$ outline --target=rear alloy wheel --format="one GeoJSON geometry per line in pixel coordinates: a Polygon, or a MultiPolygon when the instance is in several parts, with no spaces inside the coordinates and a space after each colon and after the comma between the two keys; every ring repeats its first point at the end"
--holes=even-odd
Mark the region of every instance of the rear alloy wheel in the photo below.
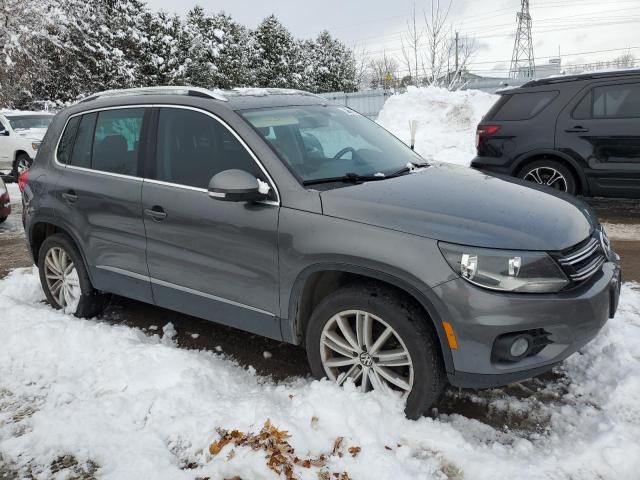
{"type": "Polygon", "coordinates": [[[319,379],[326,377],[340,385],[350,382],[363,393],[373,390],[403,398],[406,402],[405,412],[410,419],[419,417],[438,401],[446,384],[446,377],[440,354],[438,342],[425,312],[413,302],[399,293],[380,285],[374,284],[344,287],[328,295],[315,308],[309,320],[306,335],[306,347],[310,365],[314,376],[319,379]]]}
{"type": "Polygon", "coordinates": [[[32,164],[32,160],[28,155],[24,154],[19,154],[14,162],[13,172],[12,173],[13,177],[17,180],[19,176],[30,168],[32,164]]]}
{"type": "Polygon", "coordinates": [[[40,248],[38,256],[38,265],[42,287],[49,303],[55,308],[82,318],[89,318],[97,315],[103,311],[111,297],[94,289],[89,278],[83,259],[71,239],[67,235],[59,233],[47,237],[40,248]]]}
{"type": "Polygon", "coordinates": [[[576,181],[574,176],[569,169],[559,162],[552,160],[540,160],[527,165],[520,173],[520,178],[530,182],[574,195],[576,194],[576,181]]]}

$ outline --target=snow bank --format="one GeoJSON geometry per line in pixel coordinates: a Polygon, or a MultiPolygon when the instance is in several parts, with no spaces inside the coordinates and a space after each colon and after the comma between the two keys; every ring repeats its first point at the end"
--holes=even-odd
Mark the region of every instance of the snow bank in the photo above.
{"type": "MultiPolygon", "coordinates": [[[[62,455],[71,455],[89,470],[95,461],[98,477],[113,479],[191,479],[198,477],[260,479],[279,478],[266,467],[265,453],[228,445],[215,457],[207,451],[210,444],[219,439],[217,428],[257,433],[268,418],[275,427],[290,432],[290,442],[300,458],[328,454],[327,471],[348,473],[351,479],[570,479],[636,479],[640,467],[640,287],[625,284],[619,314],[584,351],[565,362],[565,376],[529,396],[507,394],[507,389],[466,395],[468,400],[496,413],[520,419],[521,429],[496,428],[455,414],[410,421],[403,416],[400,400],[339,388],[329,383],[302,379],[277,386],[215,353],[181,350],[171,341],[173,326],[163,328],[169,339],[146,335],[136,329],[70,317],[45,306],[35,270],[21,268],[0,281],[0,457],[39,478],[49,478],[51,463],[62,455]],[[344,437],[343,456],[329,455],[337,437],[344,437]],[[355,458],[346,451],[351,447],[362,448],[355,458]]],[[[318,468],[295,468],[300,479],[318,479],[318,468]]]]}
{"type": "Polygon", "coordinates": [[[477,125],[499,96],[475,90],[457,91],[451,92],[443,88],[431,87],[423,88],[409,87],[406,93],[394,95],[388,99],[378,117],[377,122],[393,133],[406,143],[410,144],[409,121],[416,120],[418,124],[416,139],[416,151],[426,159],[459,164],[468,165],[475,155],[475,133],[477,125]]]}

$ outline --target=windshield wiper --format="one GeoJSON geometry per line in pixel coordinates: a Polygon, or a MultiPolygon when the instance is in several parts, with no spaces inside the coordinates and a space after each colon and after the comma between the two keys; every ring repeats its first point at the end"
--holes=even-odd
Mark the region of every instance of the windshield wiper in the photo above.
{"type": "Polygon", "coordinates": [[[427,162],[417,163],[411,162],[408,165],[391,174],[387,175],[386,178],[392,178],[406,174],[411,172],[416,169],[421,168],[425,168],[431,165],[427,162]]]}
{"type": "Polygon", "coordinates": [[[342,176],[314,179],[310,180],[306,180],[302,182],[304,186],[315,185],[319,184],[332,183],[357,183],[369,181],[376,181],[383,180],[390,177],[382,175],[360,175],[352,172],[348,172],[342,176]]]}

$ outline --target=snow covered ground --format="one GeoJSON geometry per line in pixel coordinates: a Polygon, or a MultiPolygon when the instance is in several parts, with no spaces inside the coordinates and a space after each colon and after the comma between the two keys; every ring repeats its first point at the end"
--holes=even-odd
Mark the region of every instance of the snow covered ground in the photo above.
{"type": "Polygon", "coordinates": [[[199,477],[257,479],[279,478],[267,465],[264,452],[245,446],[227,445],[214,457],[208,447],[220,438],[218,429],[257,433],[268,419],[274,427],[290,432],[289,442],[300,459],[327,456],[323,466],[296,466],[293,473],[300,479],[317,479],[320,471],[344,473],[353,479],[617,479],[637,479],[640,468],[640,310],[640,286],[625,284],[619,314],[583,352],[567,359],[557,379],[531,394],[519,395],[517,389],[462,394],[499,416],[508,415],[519,428],[497,428],[455,414],[406,421],[400,401],[358,392],[348,386],[342,390],[329,383],[300,379],[279,386],[242,368],[218,353],[178,349],[172,341],[173,327],[167,324],[162,335],[147,336],[140,330],[67,316],[45,305],[35,269],[19,269],[0,281],[0,333],[0,451],[7,463],[38,478],[49,478],[52,467],[60,478],[80,471],[111,479],[194,479],[199,477]],[[332,453],[339,437],[343,441],[332,453]]]}
{"type": "Polygon", "coordinates": [[[406,143],[410,144],[409,122],[415,120],[418,124],[415,149],[420,155],[427,159],[464,165],[468,165],[475,155],[475,134],[476,128],[482,117],[496,101],[499,96],[473,90],[450,92],[446,89],[434,87],[424,88],[409,87],[406,93],[391,96],[386,102],[377,119],[379,123],[406,143]]]}

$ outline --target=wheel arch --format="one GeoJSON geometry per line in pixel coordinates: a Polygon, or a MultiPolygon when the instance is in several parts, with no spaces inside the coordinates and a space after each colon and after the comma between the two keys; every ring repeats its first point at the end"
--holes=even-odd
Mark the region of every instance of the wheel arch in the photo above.
{"type": "Polygon", "coordinates": [[[31,159],[31,157],[25,150],[21,149],[17,149],[14,153],[14,155],[13,162],[15,162],[21,154],[23,154],[27,156],[27,157],[31,159]]]}
{"type": "Polygon", "coordinates": [[[91,270],[83,249],[77,237],[72,230],[68,228],[62,223],[53,218],[47,217],[48,218],[35,219],[31,224],[29,231],[28,239],[34,263],[38,265],[38,257],[40,248],[47,237],[59,233],[67,235],[71,240],[83,259],[89,278],[93,281],[91,270]]]}
{"type": "Polygon", "coordinates": [[[575,176],[577,183],[577,194],[588,194],[589,190],[587,179],[583,170],[575,159],[564,153],[554,150],[535,150],[537,151],[528,152],[517,159],[513,164],[511,171],[511,175],[517,177],[522,170],[529,164],[536,161],[545,159],[559,162],[566,166],[575,176]]]}
{"type": "Polygon", "coordinates": [[[446,339],[446,334],[443,329],[441,317],[435,304],[435,296],[429,288],[419,287],[409,280],[403,279],[385,272],[355,265],[343,264],[317,264],[305,268],[297,277],[291,290],[288,307],[288,322],[282,324],[282,334],[284,339],[298,345],[304,337],[305,330],[314,308],[328,295],[343,286],[355,283],[373,283],[387,287],[405,296],[412,301],[426,313],[428,323],[432,327],[440,345],[440,351],[447,372],[454,372],[452,355],[446,339]]]}

